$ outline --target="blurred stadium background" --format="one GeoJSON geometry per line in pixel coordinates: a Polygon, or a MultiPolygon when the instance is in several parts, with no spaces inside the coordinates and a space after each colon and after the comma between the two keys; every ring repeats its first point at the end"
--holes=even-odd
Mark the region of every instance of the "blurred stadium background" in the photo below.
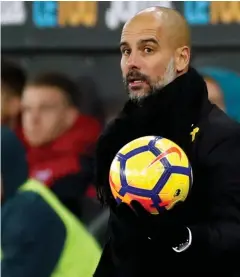
{"type": "MultiPolygon", "coordinates": [[[[192,62],[195,67],[214,67],[211,71],[222,68],[228,76],[229,71],[240,72],[240,24],[240,5],[238,1],[193,1],[172,2],[168,1],[92,1],[86,2],[82,1],[1,1],[2,55],[19,61],[31,75],[46,70],[59,70],[75,78],[87,76],[94,82],[97,94],[103,100],[105,113],[109,116],[119,108],[124,100],[125,95],[122,91],[122,83],[119,64],[120,59],[119,42],[121,29],[125,21],[140,10],[148,6],[161,5],[178,9],[186,18],[191,27],[192,33],[193,56],[192,62]]],[[[85,83],[90,86],[90,80],[85,83]]]]}

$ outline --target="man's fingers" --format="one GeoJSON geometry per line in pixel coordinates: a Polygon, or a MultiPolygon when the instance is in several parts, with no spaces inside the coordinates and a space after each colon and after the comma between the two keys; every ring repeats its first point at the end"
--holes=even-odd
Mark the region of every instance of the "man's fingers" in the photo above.
{"type": "Polygon", "coordinates": [[[134,210],[139,217],[144,218],[149,217],[150,214],[149,213],[138,201],[134,200],[132,202],[131,200],[131,205],[134,210]]]}
{"type": "Polygon", "coordinates": [[[123,221],[131,223],[135,222],[136,218],[136,215],[133,210],[129,205],[125,203],[121,203],[117,208],[116,213],[119,219],[123,221]]]}

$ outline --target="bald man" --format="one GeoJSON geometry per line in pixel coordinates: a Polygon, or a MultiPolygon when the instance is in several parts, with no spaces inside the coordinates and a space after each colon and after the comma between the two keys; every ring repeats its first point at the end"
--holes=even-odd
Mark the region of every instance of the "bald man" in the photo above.
{"type": "Polygon", "coordinates": [[[240,125],[229,119],[225,113],[208,101],[208,92],[204,80],[189,64],[191,51],[189,29],[184,18],[175,10],[157,7],[153,7],[140,12],[125,24],[122,31],[120,46],[122,55],[121,64],[123,79],[129,98],[118,118],[110,124],[99,139],[96,157],[96,175],[98,194],[101,201],[110,207],[109,237],[94,277],[100,277],[182,276],[186,277],[201,276],[224,276],[233,277],[240,276],[239,264],[240,250],[240,125]],[[112,161],[119,149],[134,139],[149,135],[168,138],[178,144],[187,154],[193,169],[193,184],[192,189],[185,202],[168,211],[164,210],[160,202],[155,208],[159,211],[160,215],[151,215],[136,201],[131,201],[131,209],[126,203],[117,204],[111,193],[109,182],[109,169],[112,161]]]}

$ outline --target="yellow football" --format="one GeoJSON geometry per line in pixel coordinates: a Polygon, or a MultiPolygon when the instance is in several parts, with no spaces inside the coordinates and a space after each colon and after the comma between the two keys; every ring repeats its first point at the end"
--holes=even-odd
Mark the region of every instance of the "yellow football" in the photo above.
{"type": "Polygon", "coordinates": [[[109,180],[112,193],[118,203],[124,202],[129,204],[133,200],[139,201],[146,210],[153,214],[157,214],[162,211],[172,209],[177,202],[185,200],[190,190],[193,180],[192,169],[187,156],[183,150],[175,143],[165,138],[156,136],[146,136],[134,140],[125,145],[117,154],[111,164],[109,175],[109,180]]]}

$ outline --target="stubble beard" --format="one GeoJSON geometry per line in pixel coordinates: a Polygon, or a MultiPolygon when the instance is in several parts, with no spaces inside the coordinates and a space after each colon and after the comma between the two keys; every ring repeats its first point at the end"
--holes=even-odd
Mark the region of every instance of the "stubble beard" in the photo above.
{"type": "Polygon", "coordinates": [[[153,94],[159,93],[163,88],[173,81],[177,76],[174,65],[174,58],[170,58],[172,59],[170,60],[163,76],[162,77],[158,77],[158,80],[154,83],[150,84],[150,88],[148,91],[144,91],[144,89],[143,89],[136,93],[137,92],[133,92],[130,90],[128,88],[126,80],[124,80],[124,83],[126,87],[130,100],[131,100],[138,103],[142,101],[144,99],[153,94]]]}

